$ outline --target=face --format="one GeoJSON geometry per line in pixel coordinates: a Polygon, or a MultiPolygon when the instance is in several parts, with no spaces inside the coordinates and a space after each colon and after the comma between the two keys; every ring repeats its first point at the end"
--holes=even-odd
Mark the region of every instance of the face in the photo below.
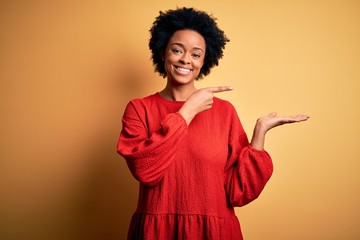
{"type": "Polygon", "coordinates": [[[203,66],[206,48],[206,44],[204,38],[198,33],[192,30],[180,30],[175,32],[169,41],[164,54],[165,68],[167,75],[168,80],[173,84],[182,85],[192,83],[196,78],[199,74],[202,66],[203,66]]]}

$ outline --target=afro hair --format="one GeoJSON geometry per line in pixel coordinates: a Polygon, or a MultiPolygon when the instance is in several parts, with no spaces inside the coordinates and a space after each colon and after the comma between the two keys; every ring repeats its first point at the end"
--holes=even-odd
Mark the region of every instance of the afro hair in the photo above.
{"type": "Polygon", "coordinates": [[[223,57],[223,50],[226,44],[229,40],[221,29],[218,28],[216,21],[217,19],[203,11],[196,10],[193,8],[183,8],[178,8],[175,10],[169,10],[165,12],[160,11],[160,15],[155,20],[150,30],[151,35],[149,43],[149,47],[152,53],[152,59],[155,69],[161,76],[166,77],[166,73],[163,58],[162,60],[162,55],[165,50],[169,40],[176,31],[187,29],[198,32],[204,38],[206,45],[206,52],[203,66],[197,78],[198,80],[209,74],[212,67],[219,65],[219,59],[223,57]]]}

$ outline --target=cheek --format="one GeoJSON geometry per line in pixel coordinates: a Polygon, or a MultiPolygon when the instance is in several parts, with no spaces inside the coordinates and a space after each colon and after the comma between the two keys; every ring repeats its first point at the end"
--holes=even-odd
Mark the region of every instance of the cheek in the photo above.
{"type": "Polygon", "coordinates": [[[174,60],[172,60],[171,56],[170,56],[167,54],[166,54],[163,59],[165,65],[171,64],[170,63],[174,60]]]}
{"type": "Polygon", "coordinates": [[[165,51],[167,52],[163,55],[163,58],[164,62],[174,62],[178,60],[179,56],[176,55],[169,51],[165,51]]]}
{"type": "Polygon", "coordinates": [[[201,69],[203,67],[204,63],[203,59],[202,61],[200,61],[195,64],[196,68],[201,69]]]}
{"type": "Polygon", "coordinates": [[[176,58],[175,60],[174,56],[166,55],[164,59],[163,58],[165,69],[165,71],[169,73],[169,70],[170,72],[172,68],[170,67],[176,62],[176,58]]]}

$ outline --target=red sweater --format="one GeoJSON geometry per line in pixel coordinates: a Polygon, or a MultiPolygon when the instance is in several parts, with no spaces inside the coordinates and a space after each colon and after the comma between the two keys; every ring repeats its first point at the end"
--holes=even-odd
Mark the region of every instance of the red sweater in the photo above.
{"type": "Polygon", "coordinates": [[[272,173],[273,168],[271,158],[267,152],[253,149],[249,144],[248,139],[233,106],[228,102],[215,97],[212,108],[197,114],[188,127],[182,116],[177,112],[184,102],[165,100],[157,93],[144,98],[133,100],[127,105],[123,118],[123,127],[117,147],[118,153],[124,157],[132,174],[140,183],[139,196],[137,208],[132,218],[128,235],[128,239],[170,240],[175,239],[224,239],[229,240],[242,239],[240,225],[234,211],[234,206],[242,206],[256,199],[264,188],[272,173]]]}

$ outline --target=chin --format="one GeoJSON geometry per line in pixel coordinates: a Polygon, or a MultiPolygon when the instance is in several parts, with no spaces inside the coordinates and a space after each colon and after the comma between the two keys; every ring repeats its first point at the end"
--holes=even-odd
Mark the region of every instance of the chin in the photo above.
{"type": "Polygon", "coordinates": [[[182,85],[188,84],[194,81],[196,79],[192,76],[188,76],[184,77],[183,76],[181,77],[176,77],[172,78],[175,83],[182,85]]]}

